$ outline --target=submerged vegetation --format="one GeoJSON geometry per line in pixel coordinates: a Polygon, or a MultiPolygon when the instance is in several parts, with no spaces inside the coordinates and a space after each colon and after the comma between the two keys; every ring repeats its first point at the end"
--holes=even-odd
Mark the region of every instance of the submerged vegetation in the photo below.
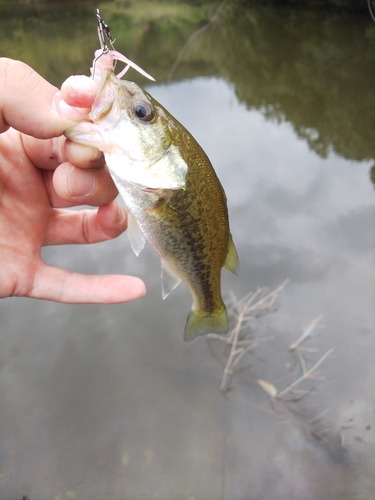
{"type": "MultiPolygon", "coordinates": [[[[273,415],[279,424],[297,427],[324,447],[335,460],[346,462],[345,452],[356,442],[366,443],[366,437],[352,417],[334,423],[329,419],[330,407],[321,407],[313,399],[320,391],[324,391],[324,364],[332,357],[334,349],[329,349],[322,354],[318,346],[317,337],[324,326],[321,322],[324,315],[318,316],[288,348],[280,352],[278,357],[283,360],[284,372],[274,372],[272,376],[275,382],[269,381],[272,371],[270,364],[275,364],[275,358],[269,359],[259,351],[259,346],[277,341],[277,335],[263,336],[260,319],[278,310],[280,296],[289,280],[270,292],[267,288],[260,288],[239,299],[231,292],[231,307],[227,310],[233,322],[232,328],[227,336],[212,334],[207,335],[206,340],[210,353],[223,369],[220,390],[226,398],[239,398],[252,409],[273,415]],[[264,392],[263,402],[255,403],[255,395],[258,387],[264,392]],[[315,345],[310,343],[315,338],[315,345]]],[[[371,425],[367,424],[365,431],[371,430],[371,425]]]]}

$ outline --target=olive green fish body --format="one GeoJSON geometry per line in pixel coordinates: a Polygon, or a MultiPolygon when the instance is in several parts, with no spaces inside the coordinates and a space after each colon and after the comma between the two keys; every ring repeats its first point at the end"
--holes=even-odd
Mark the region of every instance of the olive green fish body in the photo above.
{"type": "MultiPolygon", "coordinates": [[[[229,229],[225,194],[208,159],[201,149],[199,156],[186,146],[181,145],[186,160],[189,166],[186,177],[186,187],[171,193],[161,191],[154,193],[141,193],[129,186],[125,202],[135,217],[146,238],[162,259],[163,265],[163,273],[170,271],[187,284],[193,298],[193,307],[185,329],[185,339],[210,332],[226,333],[228,329],[226,310],[221,295],[221,268],[225,265],[228,253],[235,252],[229,229]],[[192,158],[187,158],[190,151],[192,158]]],[[[165,297],[170,290],[163,290],[165,297]]],[[[164,281],[169,281],[164,275],[164,281]]]]}
{"type": "MultiPolygon", "coordinates": [[[[96,108],[94,103],[92,114],[94,131],[87,125],[82,124],[66,134],[74,140],[96,146],[104,151],[108,167],[130,213],[128,233],[134,250],[138,254],[142,247],[144,236],[161,258],[163,297],[167,296],[181,280],[185,282],[193,297],[193,306],[188,318],[184,335],[185,341],[210,332],[225,333],[229,330],[226,309],[221,296],[221,268],[225,267],[235,273],[239,262],[230,234],[225,193],[207,156],[187,130],[147,93],[132,83],[119,80],[110,73],[107,79],[111,87],[116,86],[116,97],[108,112],[104,101],[99,99],[96,108]],[[116,125],[106,133],[102,132],[99,142],[93,135],[97,132],[97,125],[101,124],[101,131],[117,120],[116,125]],[[115,116],[114,106],[121,108],[121,118],[108,119],[108,113],[115,116]],[[129,146],[123,146],[123,141],[130,135],[129,146]],[[84,138],[81,125],[86,129],[84,138]],[[128,122],[136,125],[136,130],[128,122]]],[[[101,91],[109,93],[104,83],[101,91]]]]}

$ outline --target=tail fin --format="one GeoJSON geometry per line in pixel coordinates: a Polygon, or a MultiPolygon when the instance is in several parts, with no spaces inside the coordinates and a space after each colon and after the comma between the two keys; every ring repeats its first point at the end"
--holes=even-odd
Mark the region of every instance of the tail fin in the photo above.
{"type": "Polygon", "coordinates": [[[184,334],[184,340],[189,341],[195,339],[196,337],[210,333],[225,334],[228,332],[228,322],[227,313],[224,303],[219,310],[212,313],[201,311],[191,310],[188,316],[184,334]]]}

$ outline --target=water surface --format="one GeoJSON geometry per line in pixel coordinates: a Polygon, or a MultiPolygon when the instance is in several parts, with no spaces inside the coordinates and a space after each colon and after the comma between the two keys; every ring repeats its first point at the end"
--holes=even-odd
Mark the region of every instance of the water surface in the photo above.
{"type": "MultiPolygon", "coordinates": [[[[273,289],[290,279],[279,299],[277,312],[253,321],[253,338],[269,338],[243,359],[244,370],[235,375],[225,397],[219,392],[223,370],[202,338],[187,344],[181,338],[191,295],[181,284],[164,303],[161,298],[159,260],[148,246],[137,259],[132,253],[125,233],[115,241],[84,247],[45,248],[43,254],[47,262],[86,273],[133,273],[147,281],[147,295],[139,302],[113,306],[67,305],[15,298],[0,301],[0,499],[11,500],[27,495],[32,500],[57,499],[273,499],[288,498],[296,500],[372,498],[375,485],[372,464],[375,458],[374,373],[375,332],[374,323],[374,186],[370,180],[375,156],[373,133],[375,126],[375,27],[366,16],[331,11],[247,8],[232,3],[222,10],[210,29],[203,31],[187,46],[171,75],[170,70],[188,36],[201,26],[208,11],[175,9],[173,16],[160,9],[149,12],[147,23],[131,5],[112,18],[116,5],[109,3],[100,8],[122,50],[159,79],[155,85],[140,82],[188,128],[209,155],[227,193],[232,232],[241,261],[238,278],[223,271],[223,289],[228,301],[230,289],[240,298],[258,287],[273,289]],[[318,368],[320,378],[303,383],[296,389],[317,390],[296,401],[303,393],[287,392],[288,403],[272,400],[255,379],[266,380],[281,392],[332,349],[333,353],[318,368]],[[287,350],[319,315],[318,326],[302,346],[315,349],[294,355],[287,350]]],[[[1,19],[0,29],[9,33],[1,54],[23,59],[58,86],[71,73],[87,73],[96,44],[95,21],[88,23],[89,6],[73,5],[58,18],[59,6],[1,19]]]]}

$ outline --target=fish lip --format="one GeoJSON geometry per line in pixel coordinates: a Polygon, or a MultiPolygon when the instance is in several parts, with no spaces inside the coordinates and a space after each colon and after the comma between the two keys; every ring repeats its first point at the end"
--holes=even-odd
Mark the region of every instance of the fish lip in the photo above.
{"type": "Polygon", "coordinates": [[[64,131],[64,136],[72,141],[77,143],[93,147],[97,147],[104,142],[104,138],[100,130],[95,125],[92,121],[87,120],[83,120],[75,126],[69,128],[64,131]]]}
{"type": "Polygon", "coordinates": [[[118,92],[115,79],[116,79],[115,75],[111,69],[106,68],[103,72],[102,77],[99,88],[97,90],[94,102],[93,102],[91,110],[88,117],[94,124],[109,115],[115,103],[118,92]]]}

